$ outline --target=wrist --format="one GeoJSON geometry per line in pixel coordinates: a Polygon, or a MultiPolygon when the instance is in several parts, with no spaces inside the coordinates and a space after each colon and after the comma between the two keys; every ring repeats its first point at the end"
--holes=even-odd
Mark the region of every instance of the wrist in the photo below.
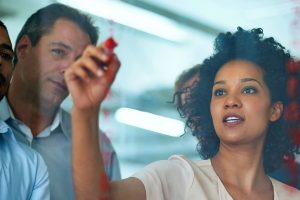
{"type": "Polygon", "coordinates": [[[95,108],[83,109],[82,109],[78,107],[74,106],[71,111],[71,113],[74,118],[87,119],[87,120],[98,119],[99,111],[100,111],[100,107],[95,108]]]}
{"type": "Polygon", "coordinates": [[[99,125],[99,109],[89,110],[87,111],[86,109],[84,110],[74,107],[71,114],[72,116],[72,127],[76,129],[77,131],[73,131],[73,134],[77,134],[82,135],[82,131],[78,131],[79,130],[86,130],[84,131],[90,134],[85,134],[86,139],[89,137],[93,137],[91,138],[97,137],[99,125]]]}

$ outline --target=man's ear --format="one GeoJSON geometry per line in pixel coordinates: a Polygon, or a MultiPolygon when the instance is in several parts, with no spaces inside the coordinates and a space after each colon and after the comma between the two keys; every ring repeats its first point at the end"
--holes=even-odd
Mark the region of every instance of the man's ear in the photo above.
{"type": "Polygon", "coordinates": [[[31,42],[30,38],[26,35],[23,35],[19,41],[16,46],[16,52],[18,60],[19,60],[27,53],[29,48],[31,48],[31,42]]]}
{"type": "Polygon", "coordinates": [[[273,104],[271,108],[271,112],[270,119],[271,122],[274,122],[280,118],[283,112],[283,105],[281,101],[278,101],[274,103],[273,104]]]}

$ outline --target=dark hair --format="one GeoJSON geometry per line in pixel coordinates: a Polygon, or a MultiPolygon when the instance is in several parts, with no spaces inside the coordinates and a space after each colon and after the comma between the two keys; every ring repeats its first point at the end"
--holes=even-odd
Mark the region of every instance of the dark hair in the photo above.
{"type": "MultiPolygon", "coordinates": [[[[173,96],[173,101],[170,103],[176,103],[177,107],[179,107],[183,104],[181,96],[186,93],[190,91],[191,87],[193,87],[196,83],[197,81],[194,82],[191,86],[185,87],[184,86],[188,81],[197,76],[199,76],[199,70],[201,65],[199,64],[196,65],[188,69],[183,71],[177,78],[175,84],[175,92],[173,96]]],[[[182,110],[178,110],[179,112],[182,110]]]]}
{"type": "Polygon", "coordinates": [[[198,73],[200,68],[200,64],[198,64],[194,66],[193,67],[186,70],[181,73],[178,77],[175,83],[175,90],[177,91],[181,89],[183,89],[183,85],[192,78],[198,73]]]}
{"type": "MultiPolygon", "coordinates": [[[[287,93],[287,87],[288,73],[286,69],[287,64],[293,60],[288,52],[282,45],[275,41],[272,37],[263,39],[263,30],[259,28],[247,31],[238,26],[236,33],[220,33],[215,40],[215,53],[210,57],[205,59],[200,69],[201,78],[197,84],[192,89],[191,94],[186,104],[180,108],[184,113],[188,113],[186,126],[191,128],[193,134],[198,140],[197,150],[202,158],[207,159],[212,157],[218,152],[220,141],[215,132],[210,111],[210,105],[213,85],[215,76],[219,69],[226,63],[233,60],[242,60],[249,61],[259,66],[263,72],[263,78],[270,91],[272,103],[279,101],[283,102],[284,108],[288,105],[289,101],[287,93]]],[[[282,162],[284,158],[294,158],[294,153],[299,153],[299,147],[291,138],[288,133],[290,123],[282,115],[279,120],[270,123],[263,150],[264,164],[264,168],[267,173],[272,171],[278,167],[282,162]]]]}
{"type": "MultiPolygon", "coordinates": [[[[7,32],[8,38],[10,41],[8,30],[5,24],[0,20],[0,27],[5,28],[3,29],[7,32]]],[[[11,49],[9,50],[13,52],[11,45],[10,44],[8,48],[11,49]]]]}
{"type": "Polygon", "coordinates": [[[0,20],[0,27],[3,27],[7,32],[7,28],[4,23],[0,20]]]}
{"type": "MultiPolygon", "coordinates": [[[[42,36],[50,32],[53,26],[58,19],[66,19],[71,21],[78,25],[81,29],[89,35],[92,44],[96,44],[98,39],[98,29],[93,25],[90,17],[82,13],[75,9],[65,5],[57,3],[54,3],[40,9],[34,13],[28,18],[17,37],[15,45],[15,49],[22,36],[27,35],[30,39],[33,46],[37,44],[42,36]]],[[[14,58],[14,64],[16,64],[18,60],[16,52],[14,58]]]]}

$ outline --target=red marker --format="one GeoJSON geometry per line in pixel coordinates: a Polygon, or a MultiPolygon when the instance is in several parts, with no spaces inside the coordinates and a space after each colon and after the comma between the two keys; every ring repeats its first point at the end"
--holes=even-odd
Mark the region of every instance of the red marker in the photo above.
{"type": "Polygon", "coordinates": [[[97,61],[99,64],[103,69],[107,69],[106,68],[113,58],[114,53],[113,52],[114,48],[118,45],[116,41],[112,38],[114,37],[109,37],[102,43],[100,48],[102,47],[105,51],[108,56],[109,56],[108,61],[104,63],[102,62],[97,61]]]}
{"type": "Polygon", "coordinates": [[[114,37],[110,37],[108,38],[103,42],[103,46],[107,49],[111,51],[115,50],[113,49],[118,45],[117,42],[112,38],[114,37]]]}

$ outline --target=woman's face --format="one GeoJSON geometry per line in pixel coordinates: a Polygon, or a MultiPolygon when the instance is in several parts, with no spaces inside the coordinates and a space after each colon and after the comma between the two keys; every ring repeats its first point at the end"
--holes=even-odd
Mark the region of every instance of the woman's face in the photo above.
{"type": "Polygon", "coordinates": [[[221,142],[231,144],[245,144],[252,143],[256,141],[261,143],[263,142],[267,131],[268,125],[270,121],[276,121],[280,116],[282,111],[282,107],[281,103],[276,103],[271,106],[270,92],[263,78],[263,73],[259,66],[251,62],[240,60],[234,60],[224,64],[216,74],[212,91],[212,97],[210,107],[212,117],[215,130],[221,142]]]}

